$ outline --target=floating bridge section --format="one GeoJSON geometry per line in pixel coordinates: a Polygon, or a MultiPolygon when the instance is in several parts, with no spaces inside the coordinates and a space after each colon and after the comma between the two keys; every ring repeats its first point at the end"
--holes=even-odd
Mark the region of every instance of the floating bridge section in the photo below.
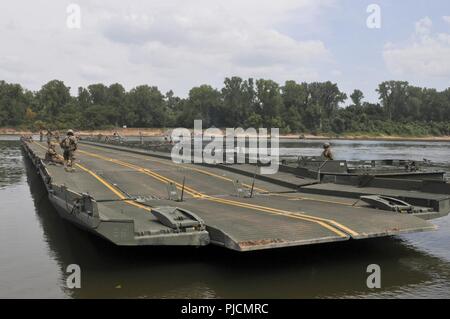
{"type": "MultiPolygon", "coordinates": [[[[24,150],[41,176],[52,202],[60,216],[85,229],[118,245],[136,245],[201,246],[212,244],[238,251],[247,251],[388,236],[411,232],[432,230],[436,227],[428,221],[413,215],[375,209],[362,202],[355,202],[354,196],[341,196],[339,189],[331,191],[313,179],[298,177],[289,172],[281,172],[271,176],[255,175],[255,167],[248,165],[226,165],[206,166],[190,164],[176,164],[165,154],[114,146],[105,147],[91,143],[82,143],[76,153],[76,172],[66,172],[62,166],[44,163],[46,143],[23,141],[24,150]]],[[[436,206],[430,197],[430,214],[442,215],[450,195],[437,195],[440,204],[436,206]]],[[[390,196],[395,196],[395,192],[389,191],[390,196]]]]}

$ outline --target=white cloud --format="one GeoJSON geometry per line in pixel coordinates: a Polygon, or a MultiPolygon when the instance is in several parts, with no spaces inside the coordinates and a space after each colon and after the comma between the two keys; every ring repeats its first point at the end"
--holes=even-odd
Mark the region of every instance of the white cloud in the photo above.
{"type": "Polygon", "coordinates": [[[450,16],[444,16],[442,17],[445,22],[449,24],[450,24],[450,16]]]}
{"type": "Polygon", "coordinates": [[[1,48],[1,56],[8,57],[10,62],[0,59],[0,78],[10,81],[18,81],[36,90],[44,83],[54,78],[61,79],[74,88],[97,81],[107,83],[120,82],[129,87],[144,83],[160,86],[163,90],[174,89],[176,93],[184,95],[190,87],[203,83],[221,84],[223,77],[233,75],[260,77],[269,77],[279,81],[288,79],[305,80],[315,80],[333,59],[322,40],[306,38],[298,40],[281,32],[279,26],[294,18],[313,28],[324,8],[328,7],[334,0],[250,0],[243,1],[231,0],[205,0],[185,1],[181,0],[153,1],[136,0],[122,1],[78,0],[81,10],[81,30],[71,30],[66,27],[66,3],[54,0],[42,0],[38,3],[18,0],[7,5],[0,13],[0,42],[9,44],[1,48]]]}
{"type": "Polygon", "coordinates": [[[396,75],[400,75],[424,77],[450,77],[450,33],[442,33],[434,34],[432,31],[433,24],[431,18],[425,17],[417,22],[415,31],[410,40],[405,43],[400,44],[386,43],[383,53],[384,60],[389,71],[396,75]]]}
{"type": "Polygon", "coordinates": [[[432,24],[433,26],[432,20],[428,17],[426,17],[416,22],[415,27],[416,34],[420,36],[427,36],[431,32],[432,24]]]}
{"type": "Polygon", "coordinates": [[[80,65],[80,73],[82,77],[88,80],[96,81],[100,81],[107,76],[108,76],[108,71],[104,68],[98,65],[80,65]]]}
{"type": "Polygon", "coordinates": [[[214,81],[222,81],[224,76],[234,74],[259,77],[270,76],[284,79],[296,72],[295,78],[317,76],[316,63],[323,63],[330,60],[330,55],[323,42],[316,40],[298,41],[276,30],[276,25],[286,19],[293,10],[302,9],[304,17],[316,14],[318,8],[329,3],[329,1],[314,2],[307,0],[300,1],[286,0],[278,2],[249,0],[251,1],[197,1],[193,7],[192,2],[172,1],[166,6],[154,6],[148,13],[138,14],[134,13],[124,16],[114,16],[101,22],[104,36],[112,42],[126,45],[129,51],[131,63],[150,68],[158,75],[174,77],[187,73],[197,82],[208,81],[207,77],[214,77],[214,81]]]}

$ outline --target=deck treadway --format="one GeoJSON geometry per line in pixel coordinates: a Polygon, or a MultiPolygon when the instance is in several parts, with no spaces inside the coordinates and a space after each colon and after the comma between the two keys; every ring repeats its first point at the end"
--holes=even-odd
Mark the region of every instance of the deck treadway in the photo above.
{"type": "MultiPolygon", "coordinates": [[[[257,181],[255,198],[240,198],[234,195],[233,179],[238,179],[243,183],[249,185],[252,181],[251,177],[213,167],[206,167],[187,164],[175,164],[169,160],[89,145],[80,145],[80,151],[76,153],[77,162],[100,176],[128,195],[145,197],[150,206],[176,206],[188,209],[204,220],[213,243],[237,250],[249,250],[291,246],[382,236],[434,229],[433,224],[413,216],[379,211],[365,207],[351,207],[351,201],[336,200],[332,197],[312,195],[307,199],[300,194],[281,195],[286,188],[263,181],[257,181]],[[186,186],[206,196],[200,198],[186,192],[184,202],[167,201],[166,183],[136,169],[137,166],[179,183],[185,178],[186,186]]],[[[90,175],[81,170],[71,173],[66,173],[61,166],[48,165],[48,169],[55,183],[64,184],[75,191],[88,193],[96,199],[115,198],[116,195],[90,175]]],[[[121,202],[100,203],[100,212],[103,219],[114,218],[134,219],[139,231],[161,227],[161,225],[151,213],[121,202]]],[[[45,151],[45,143],[30,143],[30,148],[42,157],[45,151]]]]}

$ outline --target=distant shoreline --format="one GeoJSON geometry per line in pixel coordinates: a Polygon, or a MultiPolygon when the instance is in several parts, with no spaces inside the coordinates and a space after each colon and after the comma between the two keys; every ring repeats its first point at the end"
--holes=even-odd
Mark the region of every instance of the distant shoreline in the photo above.
{"type": "MultiPolygon", "coordinates": [[[[280,135],[280,139],[293,140],[351,140],[362,141],[366,140],[385,141],[407,141],[450,142],[450,136],[397,136],[361,134],[345,134],[337,136],[335,135],[319,135],[305,134],[299,133],[301,134],[290,134],[280,135]]],[[[160,137],[165,136],[170,133],[171,129],[149,128],[127,128],[125,129],[121,128],[116,130],[81,130],[77,132],[81,136],[95,136],[100,134],[105,136],[112,135],[117,131],[122,136],[138,136],[141,134],[145,137],[160,137]]],[[[16,136],[25,135],[39,134],[40,131],[22,130],[11,128],[0,128],[0,135],[12,135],[16,136]]]]}
{"type": "MultiPolygon", "coordinates": [[[[361,135],[352,135],[330,136],[325,136],[305,135],[304,140],[339,140],[372,141],[418,141],[441,142],[450,142],[450,136],[419,136],[415,137],[407,136],[397,136],[361,135]]],[[[280,138],[287,139],[294,139],[303,140],[296,136],[289,136],[291,135],[284,136],[280,135],[280,138]]]]}

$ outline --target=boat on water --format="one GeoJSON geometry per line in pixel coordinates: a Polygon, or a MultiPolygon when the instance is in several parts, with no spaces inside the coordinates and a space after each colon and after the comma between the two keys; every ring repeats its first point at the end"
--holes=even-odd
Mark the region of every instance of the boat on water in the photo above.
{"type": "Polygon", "coordinates": [[[445,181],[446,171],[427,160],[419,161],[395,159],[371,160],[355,160],[351,161],[345,160],[327,160],[320,156],[301,156],[299,157],[282,157],[280,160],[282,169],[291,171],[301,176],[310,177],[319,177],[327,180],[331,177],[349,177],[368,176],[399,179],[426,180],[436,180],[445,181]]]}
{"type": "Polygon", "coordinates": [[[307,160],[294,162],[282,161],[279,171],[271,175],[262,175],[255,164],[214,164],[174,163],[168,153],[159,152],[120,145],[82,141],[77,152],[76,172],[66,173],[63,167],[45,162],[46,144],[24,138],[22,145],[25,153],[43,181],[50,200],[62,218],[117,245],[126,246],[203,246],[211,244],[237,251],[249,251],[382,237],[412,232],[429,231],[437,228],[428,220],[447,215],[450,211],[450,186],[444,179],[443,172],[425,170],[418,165],[413,169],[404,162],[376,161],[357,163],[342,161],[307,160]]]}

